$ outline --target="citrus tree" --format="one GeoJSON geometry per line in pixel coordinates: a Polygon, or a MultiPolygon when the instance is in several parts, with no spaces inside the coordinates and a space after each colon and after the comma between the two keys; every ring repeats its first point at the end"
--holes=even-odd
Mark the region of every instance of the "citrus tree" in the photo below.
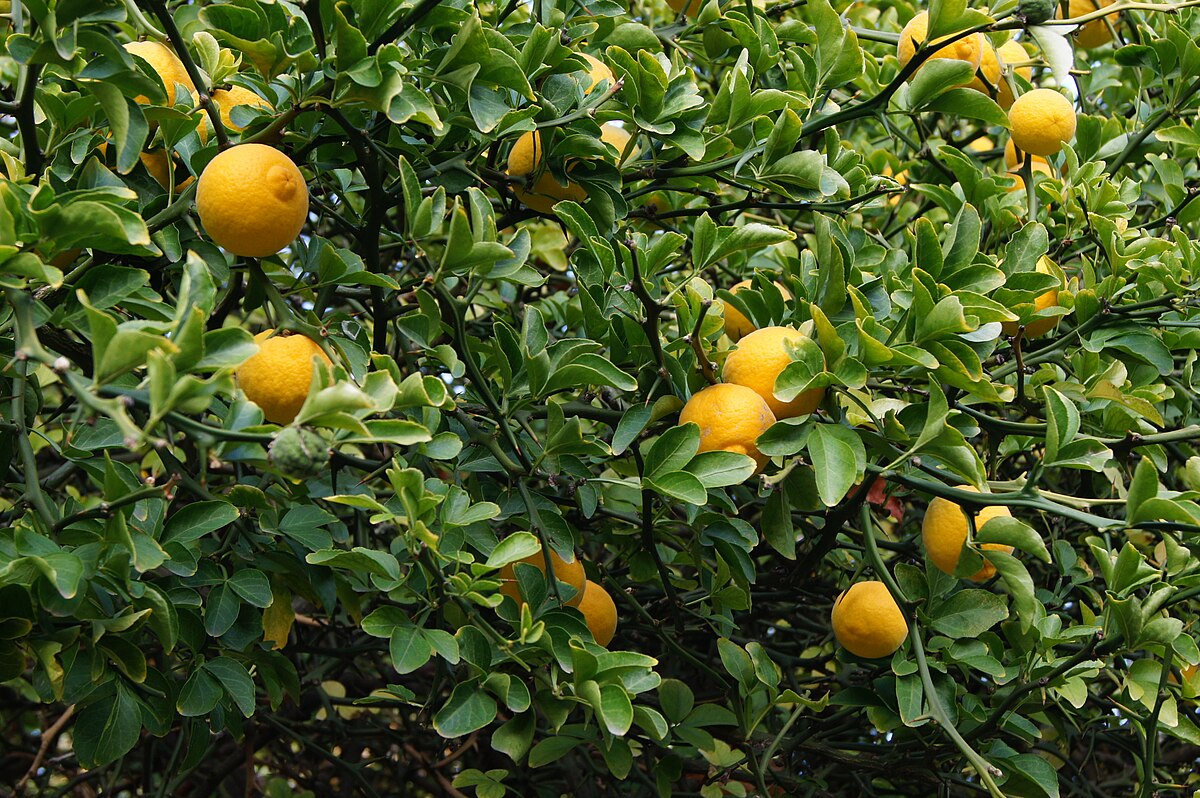
{"type": "Polygon", "coordinates": [[[1199,151],[1200,21],[1195,2],[1010,2],[673,1],[267,0],[14,0],[7,8],[0,74],[0,606],[0,795],[903,796],[1169,796],[1198,790],[1200,400],[1196,399],[1199,151]]]}

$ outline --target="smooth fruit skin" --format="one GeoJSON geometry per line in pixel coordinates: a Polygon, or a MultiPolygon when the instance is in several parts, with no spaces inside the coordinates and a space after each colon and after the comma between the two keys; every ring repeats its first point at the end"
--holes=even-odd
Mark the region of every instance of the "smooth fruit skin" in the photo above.
{"type": "MultiPolygon", "coordinates": [[[[1084,49],[1090,49],[1104,45],[1112,40],[1112,34],[1105,20],[1116,26],[1120,19],[1120,13],[1114,13],[1083,24],[1074,34],[1074,40],[1077,47],[1084,49]]],[[[1068,10],[1068,17],[1063,17],[1060,9],[1059,18],[1076,18],[1096,11],[1112,4],[1115,0],[1070,0],[1068,10]]]]}
{"type": "Polygon", "coordinates": [[[243,87],[234,85],[227,89],[220,89],[212,92],[211,98],[218,109],[222,123],[227,130],[234,132],[241,132],[244,128],[234,123],[231,117],[232,109],[239,106],[248,106],[270,110],[274,110],[271,103],[257,94],[243,87]]]}
{"type": "Polygon", "coordinates": [[[296,165],[280,151],[263,144],[242,144],[221,152],[205,168],[200,177],[196,192],[196,205],[201,222],[206,232],[218,245],[235,255],[247,257],[267,257],[275,254],[293,242],[299,234],[308,215],[308,191],[303,177],[296,165]]]}
{"type": "Polygon", "coordinates": [[[1049,89],[1035,89],[1018,97],[1009,110],[1012,141],[1018,149],[1036,155],[1045,157],[1058,153],[1064,144],[1072,139],[1075,133],[1077,121],[1074,107],[1069,99],[1057,91],[1049,89]]]}
{"type": "Polygon", "coordinates": [[[603,62],[593,56],[582,52],[580,56],[588,65],[588,72],[590,85],[585,89],[584,94],[588,96],[601,82],[606,81],[610,89],[615,83],[615,76],[611,69],[603,62]]]}
{"type": "MultiPolygon", "coordinates": [[[[1011,137],[1005,147],[1005,162],[1011,172],[1015,172],[1022,167],[1025,154],[1017,149],[1011,137]]],[[[1031,168],[1033,172],[1040,172],[1053,177],[1053,171],[1048,161],[1043,157],[1035,155],[1030,155],[1031,168]]]]}
{"type": "Polygon", "coordinates": [[[612,598],[602,586],[588,580],[585,585],[581,601],[578,606],[597,644],[606,648],[614,637],[617,624],[617,615],[616,606],[612,598]]]}
{"type": "Polygon", "coordinates": [[[891,656],[903,643],[908,633],[907,620],[885,585],[878,581],[864,581],[856,583],[838,597],[834,604],[832,612],[832,627],[838,643],[854,655],[870,660],[891,656]]]}
{"type": "Polygon", "coordinates": [[[978,71],[982,76],[977,75],[966,87],[991,96],[992,90],[998,93],[1001,75],[1001,67],[996,48],[984,37],[981,53],[981,59],[978,71]]]}
{"type": "Polygon", "coordinates": [[[313,340],[303,335],[280,336],[270,337],[274,330],[265,330],[254,337],[260,348],[259,352],[243,363],[236,371],[235,376],[246,397],[261,408],[266,419],[276,424],[287,425],[293,421],[307,398],[312,378],[312,359],[315,355],[327,366],[331,364],[330,359],[313,340]]]}
{"type": "MultiPolygon", "coordinates": [[[[974,33],[945,45],[936,51],[931,58],[922,64],[922,68],[931,60],[938,58],[961,60],[971,64],[973,70],[978,70],[982,61],[984,48],[987,43],[981,33],[974,33]]],[[[905,66],[915,55],[919,47],[925,43],[928,29],[928,12],[922,11],[913,17],[901,32],[897,52],[901,67],[905,66]]]]}
{"type": "MultiPolygon", "coordinates": [[[[952,576],[955,572],[968,536],[967,515],[958,504],[940,497],[935,497],[930,503],[922,523],[922,538],[927,556],[939,570],[952,576]]],[[[989,520],[996,517],[1012,517],[1006,506],[990,506],[982,508],[975,516],[975,529],[980,529],[989,520]]],[[[985,560],[984,566],[977,572],[969,577],[972,581],[980,582],[991,578],[995,573],[995,567],[985,560]]],[[[980,548],[1012,553],[1013,547],[1001,544],[982,544],[980,548]]],[[[974,486],[964,485],[961,490],[979,492],[974,486]]]]}
{"type": "MultiPolygon", "coordinates": [[[[569,564],[552,549],[550,553],[551,566],[555,579],[572,587],[575,592],[574,596],[566,602],[567,606],[577,607],[584,598],[586,578],[582,562],[577,558],[569,564]]],[[[516,562],[502,567],[499,572],[501,583],[500,592],[514,600],[519,606],[525,603],[520,591],[515,569],[516,562]]],[[[546,568],[544,552],[540,550],[534,554],[518,561],[533,566],[544,574],[546,568]]]]}
{"type": "MultiPolygon", "coordinates": [[[[733,306],[723,302],[724,329],[727,336],[735,342],[757,329],[749,319],[733,306]]],[[[736,293],[741,289],[751,287],[753,280],[743,280],[730,288],[730,293],[736,293]]],[[[780,283],[776,281],[775,285],[780,291],[784,299],[790,301],[792,297],[789,291],[780,283]]]]}
{"type": "MultiPolygon", "coordinates": [[[[170,157],[164,147],[139,153],[139,159],[145,169],[164,189],[169,188],[171,182],[172,172],[170,168],[170,157]]],[[[187,188],[195,179],[181,164],[177,163],[173,172],[175,180],[174,189],[179,192],[187,188]]]]}
{"type": "MultiPolygon", "coordinates": [[[[997,49],[997,56],[1002,66],[1012,68],[1016,74],[1028,81],[1032,80],[1032,66],[1026,64],[1030,59],[1027,52],[1017,39],[1010,39],[997,49]]],[[[1014,102],[1015,97],[1007,79],[1002,77],[998,84],[997,103],[1007,111],[1014,102]]]]}
{"type": "MultiPolygon", "coordinates": [[[[1024,338],[1037,338],[1058,326],[1061,316],[1036,319],[1026,326],[1024,332],[1024,338]]],[[[1036,297],[1034,304],[1036,311],[1041,311],[1058,305],[1059,289],[1052,289],[1036,297]]],[[[1051,263],[1047,256],[1042,256],[1037,263],[1035,271],[1045,274],[1051,274],[1051,263]]],[[[1002,330],[1006,335],[1013,336],[1019,332],[1020,326],[1018,322],[1002,322],[1002,330]]]]}
{"type": "Polygon", "coordinates": [[[760,453],[755,444],[758,437],[775,423],[776,419],[767,403],[753,389],[729,383],[720,383],[706,388],[692,396],[681,411],[679,424],[694,423],[700,427],[700,452],[715,451],[727,451],[751,456],[761,469],[769,459],[760,453]]]}
{"type": "MultiPolygon", "coordinates": [[[[519,137],[510,151],[505,173],[514,178],[527,178],[536,175],[529,185],[512,185],[513,195],[524,205],[541,213],[550,214],[556,202],[568,200],[581,203],[587,200],[587,191],[579,184],[570,180],[565,186],[559,182],[545,165],[545,152],[540,131],[528,131],[519,137]]],[[[619,163],[635,158],[640,150],[635,144],[626,151],[632,135],[622,127],[609,122],[601,126],[601,140],[617,150],[619,163]]]]}
{"type": "Polygon", "coordinates": [[[818,407],[824,395],[824,389],[815,389],[802,393],[790,402],[783,402],[774,396],[775,383],[783,369],[793,361],[788,351],[788,344],[807,337],[802,332],[792,327],[774,326],[757,330],[742,338],[726,360],[723,371],[725,381],[751,388],[763,398],[777,419],[787,418],[810,414],[818,407]]]}
{"type": "MultiPolygon", "coordinates": [[[[171,50],[161,43],[150,41],[139,41],[123,44],[124,49],[132,55],[138,56],[148,63],[161,80],[167,92],[167,104],[172,104],[176,83],[182,84],[191,92],[195,92],[195,87],[182,62],[171,50]]],[[[142,105],[150,103],[149,98],[143,95],[135,98],[135,102],[142,105]]]]}

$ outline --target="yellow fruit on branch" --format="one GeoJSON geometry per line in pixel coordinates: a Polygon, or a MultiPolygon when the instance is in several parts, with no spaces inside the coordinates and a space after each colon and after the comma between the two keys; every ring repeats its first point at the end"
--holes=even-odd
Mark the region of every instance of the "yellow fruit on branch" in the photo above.
{"type": "Polygon", "coordinates": [[[222,123],[227,130],[234,132],[240,132],[245,128],[234,123],[231,116],[232,111],[235,107],[246,106],[265,109],[271,111],[275,110],[272,103],[250,90],[234,84],[227,89],[219,89],[212,92],[211,98],[218,109],[222,123]]]}
{"type": "MultiPolygon", "coordinates": [[[[565,185],[558,180],[547,166],[543,138],[540,131],[530,131],[521,135],[510,150],[506,171],[509,178],[525,178],[525,185],[514,184],[512,190],[515,197],[524,205],[539,212],[549,214],[557,202],[567,200],[583,203],[587,198],[587,192],[580,184],[569,180],[565,185]]],[[[601,140],[617,150],[617,157],[609,160],[618,165],[637,156],[639,150],[635,143],[630,145],[632,135],[622,127],[610,122],[601,126],[601,140]]],[[[569,164],[566,169],[569,173],[575,164],[569,164]]]]}
{"type": "Polygon", "coordinates": [[[1012,141],[1017,148],[1031,154],[1045,157],[1056,154],[1074,136],[1077,122],[1075,109],[1071,101],[1060,92],[1050,89],[1034,89],[1017,98],[1009,110],[1012,141]]]}
{"type": "MultiPolygon", "coordinates": [[[[1081,25],[1074,35],[1075,45],[1083,49],[1089,49],[1101,46],[1111,41],[1113,36],[1109,25],[1116,26],[1120,20],[1120,13],[1116,12],[1088,22],[1081,25]]],[[[1112,5],[1115,0],[1070,0],[1066,17],[1064,17],[1060,7],[1059,18],[1077,18],[1094,12],[1112,5]]]]}
{"type": "Polygon", "coordinates": [[[602,586],[588,580],[583,589],[582,599],[577,608],[583,615],[595,641],[600,646],[607,647],[614,637],[617,624],[617,613],[616,606],[612,598],[602,586]]]}
{"type": "MultiPolygon", "coordinates": [[[[1011,137],[1005,147],[1005,161],[1010,171],[1014,172],[1022,167],[1025,154],[1017,149],[1011,137]]],[[[1047,175],[1053,176],[1053,170],[1047,160],[1043,157],[1030,154],[1031,169],[1035,172],[1041,172],[1047,175]]]]}
{"type": "MultiPolygon", "coordinates": [[[[1036,319],[1024,327],[1024,338],[1037,338],[1057,327],[1061,317],[1055,316],[1036,319]]],[[[1034,302],[1035,310],[1039,312],[1059,305],[1059,288],[1053,288],[1036,297],[1034,302]]],[[[1053,274],[1053,264],[1047,256],[1041,256],[1036,265],[1036,272],[1044,274],[1053,274]]],[[[1002,322],[1002,327],[1004,334],[1011,336],[1017,335],[1020,330],[1019,322],[1002,322]]]]}
{"type": "MultiPolygon", "coordinates": [[[[751,321],[736,308],[729,304],[722,301],[723,308],[724,328],[726,334],[732,341],[736,342],[746,335],[757,329],[751,321]]],[[[743,280],[730,288],[730,293],[736,293],[742,289],[752,286],[753,280],[743,280]]],[[[774,284],[779,290],[785,300],[791,300],[792,296],[784,285],[776,281],[774,284]]]]}
{"type": "MultiPolygon", "coordinates": [[[[571,562],[567,561],[551,548],[550,555],[552,573],[557,581],[569,585],[574,594],[565,602],[567,606],[578,607],[584,596],[586,577],[582,562],[577,558],[571,562]]],[[[521,594],[515,567],[518,563],[510,563],[500,568],[499,575],[501,581],[500,592],[515,601],[519,606],[524,603],[524,598],[521,594]]],[[[546,571],[546,561],[544,550],[539,549],[536,553],[517,562],[536,567],[544,575],[546,571]]]]}
{"type": "MultiPolygon", "coordinates": [[[[968,537],[968,522],[966,514],[959,505],[947,499],[936,497],[930,502],[922,523],[922,539],[928,557],[939,570],[951,575],[955,573],[968,537]]],[[[974,515],[975,530],[981,529],[986,522],[996,517],[1012,517],[1006,506],[986,506],[974,515]]],[[[974,581],[985,581],[996,573],[995,567],[985,560],[983,567],[969,578],[974,581]]],[[[1014,548],[1003,544],[984,543],[980,548],[1011,553],[1014,548]]],[[[978,493],[978,488],[965,484],[959,489],[978,493]]]]}
{"type": "MultiPolygon", "coordinates": [[[[1029,56],[1020,42],[1011,38],[997,49],[997,53],[1002,69],[1011,70],[1028,82],[1032,79],[1032,67],[1029,63],[1029,56]]],[[[999,82],[996,100],[1005,110],[1009,110],[1015,99],[1014,93],[1008,78],[1002,75],[999,82]]]]}
{"type": "Polygon", "coordinates": [[[777,421],[769,406],[759,394],[747,387],[727,382],[710,386],[694,394],[681,411],[679,424],[694,423],[700,427],[700,452],[715,451],[728,451],[753,457],[760,469],[769,459],[760,453],[756,445],[757,438],[777,421]]]}
{"type": "Polygon", "coordinates": [[[586,96],[598,87],[602,82],[606,82],[609,89],[615,84],[616,80],[613,72],[606,64],[593,56],[582,52],[580,56],[588,65],[589,86],[583,91],[586,96]]]}
{"type": "Polygon", "coordinates": [[[205,232],[219,245],[237,256],[266,257],[275,254],[295,240],[308,216],[308,193],[304,179],[298,168],[286,155],[271,147],[260,144],[242,144],[221,152],[203,169],[196,192],[196,207],[205,232]]]}
{"type": "Polygon", "coordinates": [[[750,388],[763,398],[778,420],[812,413],[820,403],[824,395],[824,388],[813,388],[786,402],[776,398],[774,392],[776,381],[785,368],[792,362],[791,350],[808,337],[803,332],[791,327],[773,326],[759,329],[744,336],[726,360],[722,374],[725,381],[750,388]]]}
{"type": "Polygon", "coordinates": [[[997,51],[986,37],[983,37],[983,42],[981,50],[981,58],[977,76],[966,87],[991,96],[998,94],[1002,70],[997,51]]]}
{"type": "Polygon", "coordinates": [[[839,644],[854,655],[870,659],[876,659],[890,656],[902,645],[908,633],[908,624],[901,610],[885,584],[879,581],[862,581],[854,584],[837,598],[832,609],[832,629],[839,644]]]}
{"type": "MultiPolygon", "coordinates": [[[[960,60],[971,65],[973,73],[981,67],[985,45],[990,47],[981,33],[973,33],[956,39],[957,34],[945,37],[932,44],[936,46],[942,42],[948,42],[934,52],[929,60],[940,59],[960,60]]],[[[897,52],[901,67],[907,65],[921,48],[925,48],[928,31],[928,13],[922,10],[912,18],[901,31],[897,52]]],[[[978,78],[970,78],[964,81],[965,85],[978,78]]]]}
{"type": "Polygon", "coordinates": [[[331,361],[317,343],[304,335],[272,336],[273,330],[267,330],[255,335],[260,351],[248,359],[236,370],[235,376],[246,398],[261,408],[266,419],[280,425],[290,424],[296,417],[308,396],[313,374],[313,358],[317,357],[324,367],[331,365],[331,361]]]}
{"type": "MultiPolygon", "coordinates": [[[[163,84],[167,94],[167,104],[173,104],[176,83],[184,85],[189,92],[195,92],[195,86],[182,62],[173,51],[161,43],[153,41],[137,41],[124,44],[124,49],[132,55],[139,57],[147,63],[163,84]]],[[[147,104],[151,101],[146,95],[140,95],[134,99],[137,104],[147,104]]]]}

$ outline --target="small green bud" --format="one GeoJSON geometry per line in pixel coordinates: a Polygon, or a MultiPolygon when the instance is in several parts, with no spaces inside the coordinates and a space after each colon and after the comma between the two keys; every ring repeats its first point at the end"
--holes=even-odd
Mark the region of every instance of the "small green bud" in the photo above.
{"type": "Polygon", "coordinates": [[[310,478],[320,473],[329,464],[330,452],[327,441],[315,431],[301,427],[290,426],[281,430],[273,439],[268,449],[268,458],[272,465],[284,475],[298,481],[310,478]]]}

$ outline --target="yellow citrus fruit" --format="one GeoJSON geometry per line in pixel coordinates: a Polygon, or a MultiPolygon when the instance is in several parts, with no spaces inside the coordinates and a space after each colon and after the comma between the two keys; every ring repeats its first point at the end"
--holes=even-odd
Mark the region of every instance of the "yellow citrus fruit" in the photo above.
{"type": "Polygon", "coordinates": [[[617,613],[616,606],[612,598],[602,586],[588,580],[585,584],[581,601],[578,605],[578,609],[583,615],[587,625],[598,645],[606,647],[614,637],[617,624],[617,613]]]}
{"type": "Polygon", "coordinates": [[[266,330],[254,336],[261,349],[236,369],[236,379],[247,399],[259,406],[267,420],[280,425],[290,424],[296,417],[308,396],[313,374],[313,358],[317,357],[326,368],[332,363],[317,343],[304,335],[272,336],[273,330],[266,330]]]}
{"type": "MultiPolygon", "coordinates": [[[[1025,154],[1017,148],[1010,137],[1005,147],[1005,161],[1011,172],[1020,169],[1023,164],[1025,154]]],[[[1031,167],[1034,172],[1041,172],[1048,175],[1053,176],[1053,171],[1048,161],[1043,157],[1036,155],[1030,155],[1031,167]]]]}
{"type": "MultiPolygon", "coordinates": [[[[1024,338],[1035,338],[1045,334],[1056,327],[1061,317],[1053,317],[1036,319],[1025,327],[1024,338]]],[[[1037,311],[1041,311],[1058,305],[1059,290],[1054,288],[1036,297],[1034,304],[1037,311]]],[[[1047,256],[1042,256],[1036,264],[1036,271],[1045,274],[1052,274],[1052,263],[1047,256]]],[[[1019,322],[1002,322],[1003,332],[1011,337],[1019,332],[1019,322]]]]}
{"type": "Polygon", "coordinates": [[[234,85],[227,89],[219,89],[213,92],[211,98],[218,109],[222,123],[226,129],[235,132],[241,132],[243,127],[235,124],[232,120],[231,115],[233,108],[240,106],[248,106],[256,108],[264,108],[268,110],[274,110],[271,103],[254,92],[240,86],[234,85]]]}
{"type": "Polygon", "coordinates": [[[775,398],[774,388],[779,375],[793,361],[788,348],[807,336],[793,327],[773,326],[756,330],[743,337],[727,358],[723,370],[724,381],[751,388],[763,398],[778,420],[812,413],[820,403],[824,393],[824,388],[816,388],[801,394],[788,403],[775,398]]]}
{"type": "MultiPolygon", "coordinates": [[[[161,43],[152,41],[137,41],[124,44],[124,49],[132,55],[138,56],[149,64],[153,71],[160,79],[166,90],[168,104],[173,104],[176,83],[182,84],[191,92],[195,92],[195,87],[182,62],[173,51],[161,43]]],[[[142,95],[135,98],[135,102],[142,104],[149,104],[149,98],[142,95]]]]}
{"type": "Polygon", "coordinates": [[[685,16],[690,17],[696,16],[703,5],[704,0],[667,0],[668,6],[677,13],[683,12],[685,16]]]}
{"type": "Polygon", "coordinates": [[[992,97],[994,92],[998,92],[1001,75],[1001,66],[996,49],[987,38],[983,37],[980,64],[978,68],[978,75],[966,86],[992,97]]]}
{"type": "Polygon", "coordinates": [[[996,146],[994,141],[989,136],[982,136],[973,140],[966,145],[966,150],[977,153],[986,153],[994,150],[996,146]]]}
{"type": "MultiPolygon", "coordinates": [[[[545,164],[545,151],[540,131],[530,131],[521,135],[510,150],[506,172],[512,178],[532,178],[526,186],[513,185],[512,190],[514,195],[521,203],[534,210],[549,214],[557,202],[568,200],[583,203],[587,198],[587,191],[579,184],[570,180],[564,185],[557,180],[545,164]]],[[[636,145],[628,146],[632,135],[622,127],[610,122],[601,126],[601,140],[615,148],[621,163],[637,156],[639,149],[636,145]]]]}
{"type": "MultiPolygon", "coordinates": [[[[1088,49],[1101,46],[1112,40],[1112,33],[1105,21],[1111,23],[1114,27],[1119,23],[1120,17],[1119,12],[1093,20],[1082,25],[1074,34],[1076,46],[1083,49],[1088,49]]],[[[1115,0],[1070,0],[1068,10],[1068,17],[1064,17],[1060,7],[1059,18],[1077,18],[1104,8],[1112,4],[1115,0]]]]}
{"type": "Polygon", "coordinates": [[[591,55],[582,52],[580,56],[588,65],[588,72],[590,85],[585,89],[585,95],[590,94],[602,81],[606,81],[609,89],[615,84],[615,77],[613,72],[605,63],[591,55]]]}
{"type": "MultiPolygon", "coordinates": [[[[958,565],[968,534],[967,516],[958,503],[936,496],[930,503],[922,522],[922,539],[928,557],[938,569],[945,573],[953,575],[958,565]]],[[[976,530],[981,529],[987,521],[997,517],[1012,517],[1006,506],[988,506],[980,510],[974,517],[976,530]]],[[[974,581],[985,581],[995,574],[995,567],[985,560],[983,567],[969,578],[974,581]]],[[[1013,547],[1002,544],[981,544],[982,549],[996,550],[1012,553],[1013,547]]],[[[974,486],[964,485],[959,489],[975,492],[979,492],[974,486]]]]}
{"type": "Polygon", "coordinates": [[[1029,153],[1045,157],[1055,154],[1074,136],[1077,122],[1074,106],[1068,98],[1059,92],[1051,89],[1034,89],[1017,98],[1009,110],[1012,140],[1016,148],[1029,153]]]}
{"type": "MultiPolygon", "coordinates": [[[[757,329],[749,319],[733,306],[723,302],[724,329],[726,334],[735,342],[757,329]]],[[[744,280],[731,287],[730,292],[735,293],[752,285],[753,280],[744,280]]],[[[775,284],[785,300],[792,300],[790,292],[780,283],[776,281],[775,284]]]]}
{"type": "MultiPolygon", "coordinates": [[[[569,606],[578,606],[583,598],[586,578],[582,562],[577,558],[569,564],[552,549],[550,553],[551,566],[555,579],[570,586],[575,591],[573,597],[565,603],[569,606]]],[[[500,569],[499,576],[502,581],[500,591],[504,595],[510,597],[519,605],[524,603],[520,591],[515,569],[516,562],[504,566],[500,569]]],[[[540,550],[536,553],[517,562],[532,565],[544,574],[546,567],[544,552],[540,550]]]]}
{"type": "Polygon", "coordinates": [[[219,245],[235,256],[265,257],[275,254],[295,240],[308,215],[308,191],[303,177],[296,165],[283,153],[266,145],[252,143],[235,146],[218,154],[203,170],[196,191],[196,204],[201,223],[209,236],[219,245]]]}
{"type": "MultiPolygon", "coordinates": [[[[964,61],[971,65],[973,71],[980,68],[986,41],[982,34],[974,33],[951,42],[937,50],[929,60],[939,58],[964,61]]],[[[911,19],[901,32],[898,44],[898,57],[902,67],[912,60],[917,51],[924,45],[928,30],[928,12],[921,11],[911,19]]]]}
{"type": "Polygon", "coordinates": [[[755,445],[758,437],[777,421],[767,403],[753,389],[729,383],[720,383],[703,389],[692,396],[681,411],[679,424],[696,423],[700,428],[700,452],[715,451],[727,451],[750,456],[762,467],[768,458],[760,453],[755,445]]]}
{"type": "MultiPolygon", "coordinates": [[[[1014,39],[1010,39],[997,49],[998,58],[1003,68],[1010,69],[1027,81],[1032,80],[1032,66],[1028,64],[1029,56],[1021,43],[1014,39]]],[[[1007,77],[1002,77],[998,85],[997,102],[1006,110],[1010,108],[1015,98],[1007,77]]]]}
{"type": "Polygon", "coordinates": [[[856,656],[872,659],[887,657],[894,653],[903,643],[908,633],[907,621],[885,584],[879,581],[863,581],[854,584],[837,598],[832,609],[832,625],[835,636],[839,644],[856,656]]]}

